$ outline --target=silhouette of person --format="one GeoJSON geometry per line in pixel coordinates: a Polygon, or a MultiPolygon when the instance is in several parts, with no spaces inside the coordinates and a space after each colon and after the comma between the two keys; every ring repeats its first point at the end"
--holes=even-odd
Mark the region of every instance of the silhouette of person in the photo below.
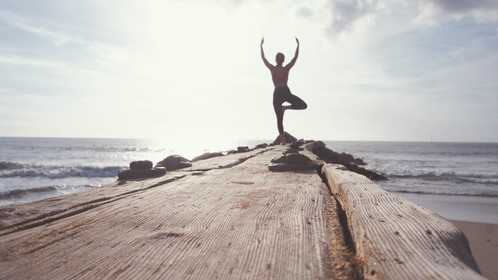
{"type": "Polygon", "coordinates": [[[263,48],[264,38],[262,38],[260,45],[262,59],[266,67],[271,71],[272,79],[274,84],[273,105],[277,120],[277,125],[279,133],[279,140],[280,144],[286,144],[285,134],[283,126],[283,116],[286,109],[302,110],[307,108],[307,104],[300,98],[292,94],[287,84],[288,80],[289,70],[293,67],[297,60],[299,52],[299,40],[296,38],[297,45],[293,59],[288,64],[284,66],[283,65],[285,58],[284,54],[280,52],[276,54],[276,64],[275,66],[268,62],[265,56],[263,48]],[[291,105],[283,105],[284,101],[291,105]]]}

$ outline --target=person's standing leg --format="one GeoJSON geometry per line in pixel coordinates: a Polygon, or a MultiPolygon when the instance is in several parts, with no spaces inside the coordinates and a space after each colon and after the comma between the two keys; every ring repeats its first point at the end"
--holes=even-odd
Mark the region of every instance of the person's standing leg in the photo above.
{"type": "Polygon", "coordinates": [[[277,120],[277,127],[279,132],[280,142],[283,143],[285,142],[285,138],[283,124],[283,120],[284,110],[281,104],[285,101],[282,98],[282,93],[276,88],[274,92],[273,99],[273,105],[277,120]]]}

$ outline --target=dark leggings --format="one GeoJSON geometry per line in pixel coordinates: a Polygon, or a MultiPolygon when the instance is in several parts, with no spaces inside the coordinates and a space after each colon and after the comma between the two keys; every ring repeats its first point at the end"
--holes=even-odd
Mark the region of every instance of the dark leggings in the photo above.
{"type": "Polygon", "coordinates": [[[293,95],[288,87],[276,87],[274,91],[273,98],[273,106],[276,114],[278,130],[281,136],[284,132],[283,123],[283,119],[284,111],[282,107],[283,102],[287,102],[291,104],[290,109],[298,110],[302,110],[307,108],[307,104],[300,98],[295,95],[293,95]]]}

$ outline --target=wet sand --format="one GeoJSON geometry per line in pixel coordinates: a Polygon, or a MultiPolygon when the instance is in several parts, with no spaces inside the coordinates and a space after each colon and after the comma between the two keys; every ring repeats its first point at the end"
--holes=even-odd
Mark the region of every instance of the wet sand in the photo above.
{"type": "Polygon", "coordinates": [[[401,193],[396,193],[403,197],[421,206],[429,209],[449,220],[458,221],[468,221],[480,223],[498,224],[498,197],[492,197],[466,196],[450,195],[452,196],[444,195],[410,194],[401,193]]]}
{"type": "Polygon", "coordinates": [[[458,228],[464,232],[469,241],[472,253],[480,268],[482,275],[491,280],[498,280],[498,225],[496,224],[479,223],[459,221],[452,221],[458,228]]]}

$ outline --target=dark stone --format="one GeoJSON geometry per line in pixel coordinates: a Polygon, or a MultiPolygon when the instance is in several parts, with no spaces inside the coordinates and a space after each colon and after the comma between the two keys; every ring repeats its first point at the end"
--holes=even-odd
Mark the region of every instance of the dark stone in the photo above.
{"type": "Polygon", "coordinates": [[[327,148],[322,141],[315,141],[305,145],[305,148],[309,150],[319,157],[319,159],[329,163],[341,164],[347,169],[354,172],[361,174],[372,180],[387,180],[388,178],[382,174],[369,170],[357,165],[367,165],[362,159],[358,158],[346,153],[339,153],[327,148]]]}
{"type": "Polygon", "coordinates": [[[311,141],[313,142],[309,142],[304,146],[305,148],[306,149],[313,152],[314,150],[319,149],[325,148],[325,144],[321,141],[311,141]]]}
{"type": "Polygon", "coordinates": [[[192,159],[192,162],[199,161],[199,160],[203,160],[215,157],[223,156],[224,154],[220,152],[208,152],[206,153],[205,153],[192,159]]]}
{"type": "Polygon", "coordinates": [[[304,139],[300,139],[296,141],[289,146],[292,148],[297,149],[301,147],[301,146],[305,144],[305,143],[304,139]]]}
{"type": "Polygon", "coordinates": [[[165,170],[171,171],[180,169],[193,166],[192,165],[192,163],[187,159],[181,156],[177,155],[171,155],[156,164],[156,167],[163,167],[167,169],[165,170]]]}
{"type": "MultiPolygon", "coordinates": [[[[297,141],[297,138],[288,133],[289,132],[284,132],[284,136],[286,141],[284,142],[289,143],[293,143],[297,141]]],[[[280,143],[279,140],[280,137],[278,135],[275,140],[272,143],[272,145],[278,145],[280,143]]]]}
{"type": "Polygon", "coordinates": [[[353,164],[344,164],[345,167],[349,170],[365,176],[371,180],[377,181],[382,180],[386,180],[389,179],[385,176],[381,174],[375,172],[353,164]]]}
{"type": "Polygon", "coordinates": [[[350,163],[358,165],[367,165],[361,158],[356,158],[350,154],[344,153],[339,153],[327,148],[325,144],[321,141],[316,141],[305,145],[305,148],[309,150],[321,158],[329,163],[337,163],[339,164],[350,163]]]}
{"type": "Polygon", "coordinates": [[[230,154],[234,154],[239,152],[236,150],[230,150],[226,152],[228,155],[230,154]]]}
{"type": "Polygon", "coordinates": [[[166,169],[161,167],[157,167],[153,169],[129,169],[119,172],[118,176],[118,180],[122,181],[125,180],[144,179],[157,177],[162,176],[166,174],[166,169]]]}
{"type": "Polygon", "coordinates": [[[321,167],[321,163],[313,160],[302,154],[295,152],[293,153],[287,153],[279,157],[275,158],[270,161],[273,163],[268,166],[270,171],[276,172],[295,171],[302,171],[313,170],[318,171],[321,167]]]}
{"type": "Polygon", "coordinates": [[[274,158],[270,161],[273,163],[279,163],[298,164],[305,164],[310,162],[313,161],[306,156],[302,154],[298,153],[288,153],[276,158],[274,158]]]}
{"type": "Polygon", "coordinates": [[[250,151],[248,146],[241,146],[237,147],[237,152],[248,152],[250,151]]]}
{"type": "Polygon", "coordinates": [[[266,143],[262,143],[255,146],[256,149],[264,148],[268,147],[268,144],[266,143]]]}
{"type": "Polygon", "coordinates": [[[273,163],[269,165],[268,164],[268,169],[273,172],[288,172],[309,171],[318,171],[321,167],[321,165],[315,165],[311,164],[307,165],[296,165],[277,163],[273,163]]]}
{"type": "Polygon", "coordinates": [[[285,152],[284,150],[284,154],[287,154],[298,153],[300,153],[298,152],[303,150],[303,148],[293,148],[292,147],[288,148],[285,152]]]}
{"type": "Polygon", "coordinates": [[[151,161],[147,160],[143,160],[139,161],[134,161],[129,164],[130,170],[148,170],[152,169],[153,165],[153,164],[151,161]]]}

